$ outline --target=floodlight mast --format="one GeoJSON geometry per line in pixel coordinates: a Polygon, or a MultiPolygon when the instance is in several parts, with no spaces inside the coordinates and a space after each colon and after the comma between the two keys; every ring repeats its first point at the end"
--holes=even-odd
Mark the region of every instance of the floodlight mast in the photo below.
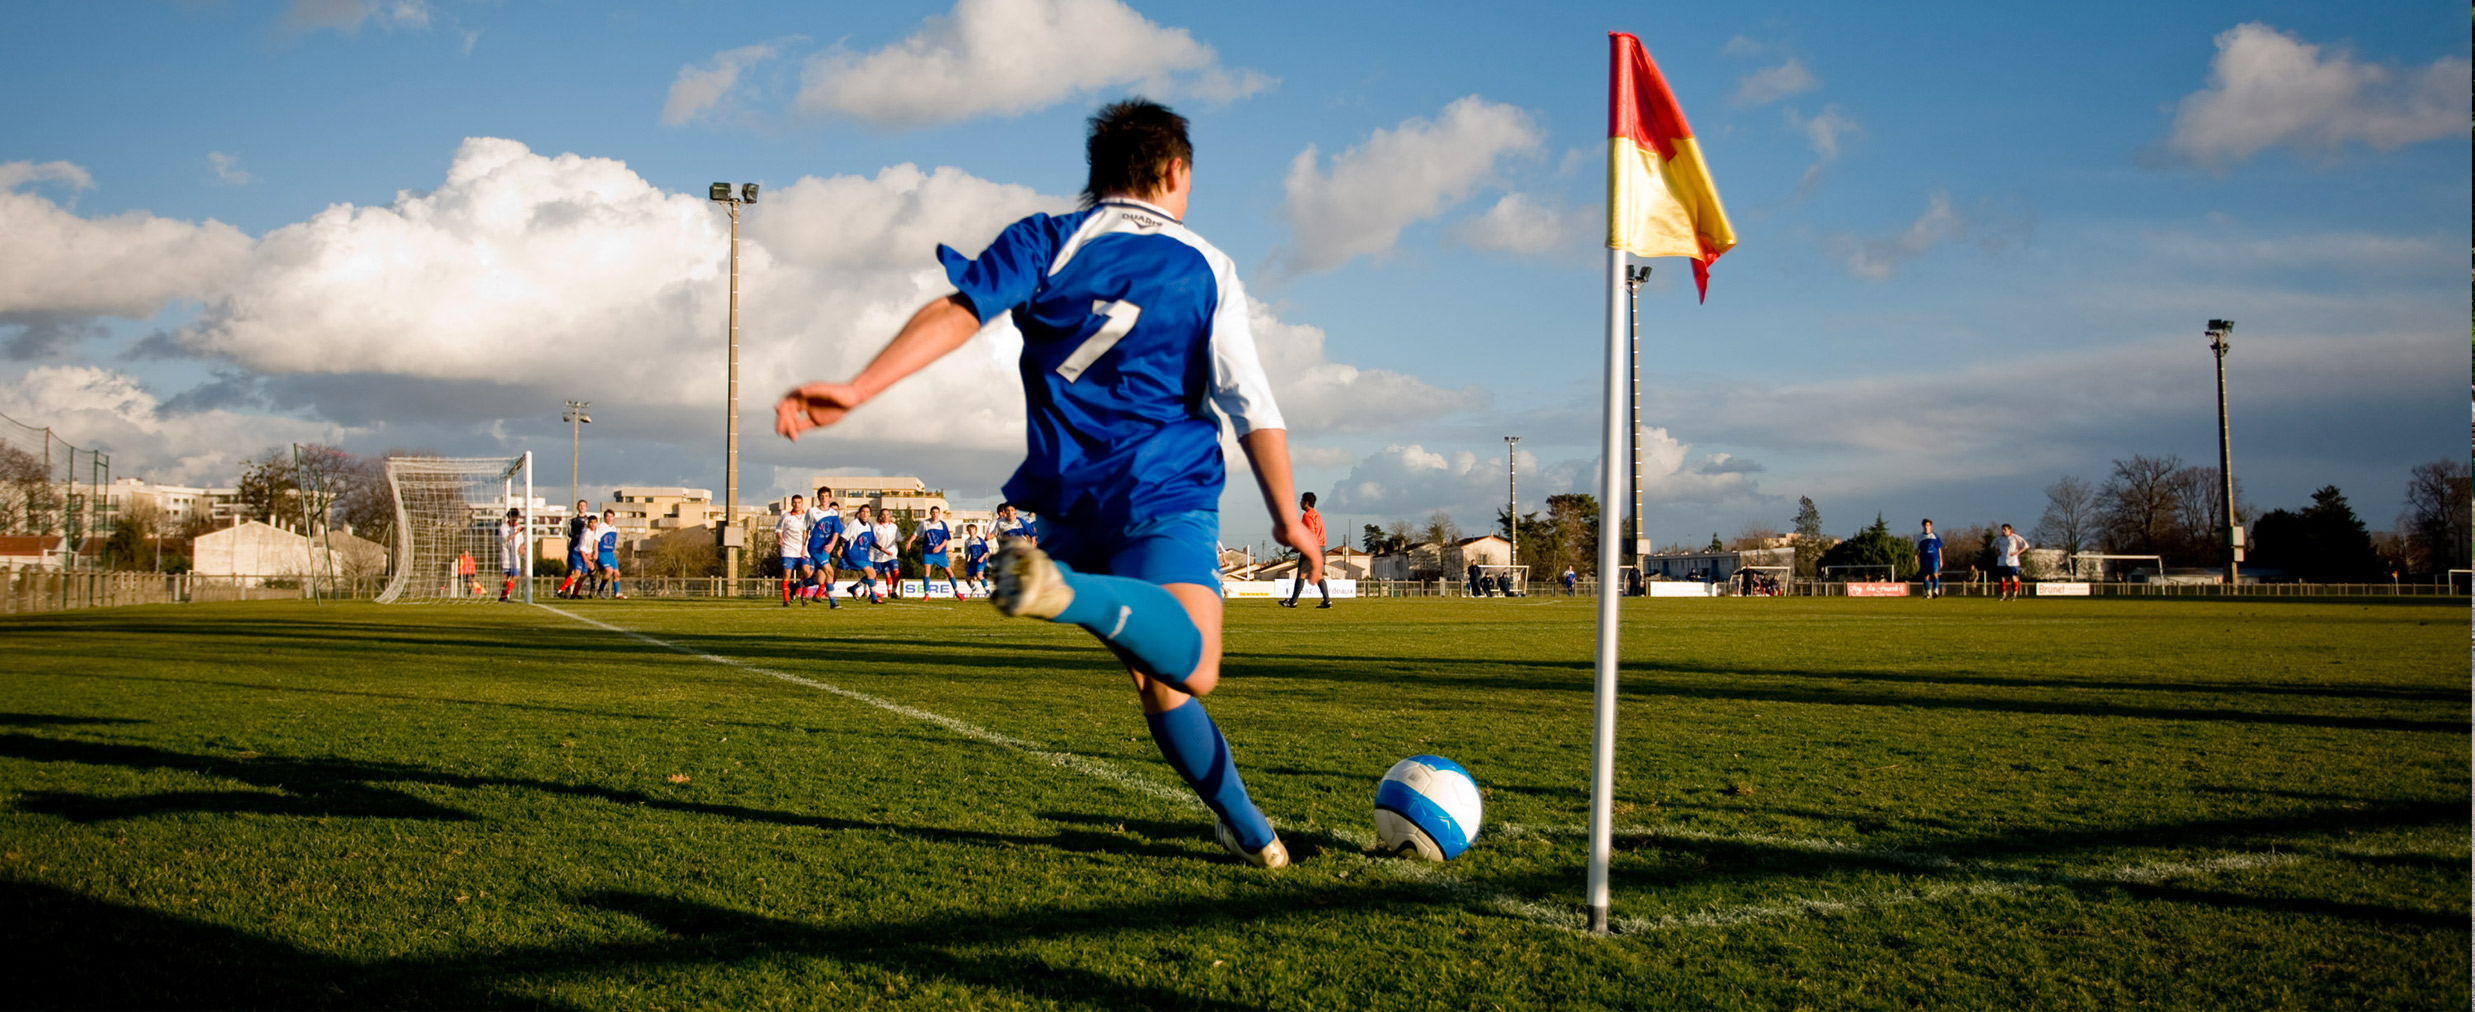
{"type": "Polygon", "coordinates": [[[1628,293],[1628,328],[1630,333],[1631,413],[1631,428],[1629,439],[1631,457],[1628,486],[1631,496],[1629,542],[1625,554],[1634,558],[1635,574],[1642,573],[1646,568],[1646,553],[1642,549],[1642,502],[1640,482],[1640,435],[1641,431],[1640,360],[1638,329],[1638,291],[1651,275],[1652,269],[1649,265],[1627,265],[1625,283],[1628,293]]]}
{"type": "Polygon", "coordinates": [[[2243,558],[2243,532],[2235,513],[2235,499],[2230,460],[2230,441],[2224,359],[2230,347],[2230,336],[2235,322],[2230,320],[2211,319],[2206,332],[2215,358],[2218,400],[2218,415],[2220,434],[2220,464],[2223,528],[2222,555],[2227,586],[2232,587],[2239,584],[2239,565],[2243,558]]]}
{"type": "Polygon", "coordinates": [[[1518,563],[1518,524],[1515,451],[1521,437],[1508,435],[1503,438],[1507,445],[1508,499],[1507,522],[1508,566],[1518,563]]]}
{"type": "Polygon", "coordinates": [[[716,181],[709,187],[709,199],[727,206],[731,223],[729,257],[727,413],[726,422],[726,463],[724,501],[718,537],[725,551],[725,578],[734,582],[738,578],[740,546],[733,537],[735,529],[738,440],[739,258],[740,206],[757,202],[759,187],[754,183],[734,185],[716,181]]]}
{"type": "Polygon", "coordinates": [[[592,423],[588,413],[589,402],[576,400],[564,401],[565,409],[561,419],[571,424],[571,486],[570,503],[581,499],[579,477],[580,449],[580,425],[592,423]]]}

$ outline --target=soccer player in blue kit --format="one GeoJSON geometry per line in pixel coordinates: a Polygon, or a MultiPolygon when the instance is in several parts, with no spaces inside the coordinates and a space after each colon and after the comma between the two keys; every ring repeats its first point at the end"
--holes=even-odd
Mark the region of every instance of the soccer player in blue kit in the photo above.
{"type": "Polygon", "coordinates": [[[810,568],[808,594],[824,598],[831,609],[838,609],[839,605],[832,592],[836,576],[834,558],[835,545],[843,533],[843,519],[828,487],[821,486],[816,489],[816,498],[809,510],[808,553],[810,568]]]}
{"type": "Polygon", "coordinates": [[[1942,540],[1935,532],[1931,519],[1923,519],[1922,532],[1915,539],[1920,574],[1922,578],[1924,596],[1928,598],[1941,596],[1942,540]]]}
{"type": "Polygon", "coordinates": [[[906,552],[914,541],[924,542],[922,561],[923,584],[922,597],[926,598],[937,570],[944,570],[955,600],[961,600],[961,583],[952,567],[947,549],[951,534],[948,524],[942,519],[940,507],[930,506],[927,520],[915,528],[903,546],[906,552]]]}
{"type": "MultiPolygon", "coordinates": [[[[1025,340],[1019,366],[1028,408],[1028,457],[1003,488],[1007,498],[1040,514],[1037,539],[1007,538],[998,551],[993,602],[1003,613],[1077,625],[1097,636],[1127,664],[1153,736],[1165,758],[1215,813],[1221,845],[1249,863],[1272,869],[1288,864],[1288,852],[1246,793],[1227,742],[1199,701],[1219,684],[1223,603],[1218,590],[1218,501],[1225,479],[1216,414],[1227,416],[1251,465],[1278,542],[1304,551],[1313,539],[1295,510],[1285,426],[1258,361],[1241,286],[1231,260],[1182,224],[1193,182],[1192,151],[1183,117],[1144,99],[1104,106],[1089,122],[1084,209],[1063,215],[1034,214],[1007,227],[976,261],[941,245],[936,253],[959,292],[926,304],[852,382],[799,386],[777,404],[777,430],[787,437],[834,423],[890,386],[965,344],[987,322],[1008,313],[1025,340]]],[[[1320,552],[1305,551],[1308,580],[1320,576],[1320,552]]]]}

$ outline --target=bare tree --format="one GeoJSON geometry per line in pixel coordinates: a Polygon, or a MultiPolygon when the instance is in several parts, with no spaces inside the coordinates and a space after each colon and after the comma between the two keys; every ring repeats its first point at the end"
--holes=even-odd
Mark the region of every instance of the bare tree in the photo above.
{"type": "Polygon", "coordinates": [[[1758,523],[1749,523],[1739,533],[1727,542],[1727,548],[1740,551],[1762,549],[1772,547],[1772,543],[1781,537],[1781,532],[1770,526],[1758,523]]]}
{"type": "Polygon", "coordinates": [[[1419,534],[1420,540],[1442,547],[1448,547],[1460,541],[1464,536],[1463,531],[1448,513],[1437,509],[1420,528],[1419,534]]]}
{"type": "Polygon", "coordinates": [[[2471,471],[2469,461],[2443,459],[2416,465],[2411,471],[2405,494],[2405,506],[2396,522],[2409,563],[2417,573],[2439,573],[2452,568],[2468,568],[2470,557],[2470,526],[2475,524],[2475,504],[2470,501],[2471,471]]]}
{"type": "Polygon", "coordinates": [[[2048,505],[2035,530],[2035,537],[2040,544],[2062,550],[2067,556],[2076,554],[2092,546],[2100,531],[2100,512],[2096,490],[2084,480],[2075,476],[2065,475],[2045,489],[2048,505]]]}
{"type": "Polygon", "coordinates": [[[2152,457],[2137,454],[2126,460],[2113,461],[2113,472],[2098,492],[2104,547],[2114,553],[2161,554],[2182,549],[2177,542],[2177,499],[2173,475],[2183,467],[2179,456],[2152,457]]]}
{"type": "Polygon", "coordinates": [[[58,530],[60,502],[41,458],[18,448],[0,445],[0,533],[43,535],[54,533],[58,530]]]}

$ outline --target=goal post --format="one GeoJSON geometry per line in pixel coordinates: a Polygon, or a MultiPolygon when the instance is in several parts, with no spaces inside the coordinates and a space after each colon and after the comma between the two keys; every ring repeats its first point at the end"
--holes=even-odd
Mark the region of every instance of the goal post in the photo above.
{"type": "Polygon", "coordinates": [[[385,469],[395,514],[394,567],[377,603],[471,603],[497,600],[491,585],[501,577],[501,544],[497,528],[509,509],[519,510],[524,532],[517,599],[531,604],[536,535],[531,452],[509,458],[389,457],[385,469]]]}

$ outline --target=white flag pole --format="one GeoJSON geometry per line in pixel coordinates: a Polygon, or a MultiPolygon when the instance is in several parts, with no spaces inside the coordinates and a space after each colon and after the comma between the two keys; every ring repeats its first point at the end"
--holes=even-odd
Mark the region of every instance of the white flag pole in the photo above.
{"type": "Polygon", "coordinates": [[[1623,497],[1623,472],[1613,465],[1625,445],[1623,376],[1625,343],[1622,339],[1624,250],[1608,249],[1606,286],[1607,324],[1604,360],[1604,416],[1599,494],[1598,608],[1594,703],[1593,757],[1587,897],[1589,931],[1605,935],[1609,930],[1609,864],[1611,855],[1617,672],[1619,652],[1621,576],[1616,505],[1623,497]]]}

